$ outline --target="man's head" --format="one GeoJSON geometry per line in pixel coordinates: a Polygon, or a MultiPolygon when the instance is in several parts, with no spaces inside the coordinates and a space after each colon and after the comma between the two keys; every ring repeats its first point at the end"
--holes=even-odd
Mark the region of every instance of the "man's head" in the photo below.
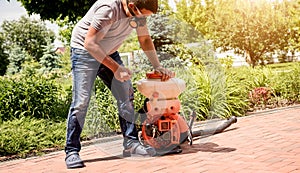
{"type": "Polygon", "coordinates": [[[127,5],[129,5],[129,9],[130,7],[130,5],[128,4],[132,3],[140,10],[144,10],[143,9],[151,11],[152,13],[156,13],[158,9],[158,0],[127,0],[127,5]]]}

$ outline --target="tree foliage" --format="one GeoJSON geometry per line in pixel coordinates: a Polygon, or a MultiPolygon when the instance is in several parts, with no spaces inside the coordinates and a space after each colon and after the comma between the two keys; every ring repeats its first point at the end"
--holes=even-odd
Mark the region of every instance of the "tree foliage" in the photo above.
{"type": "Polygon", "coordinates": [[[66,17],[62,19],[58,19],[54,22],[59,26],[59,40],[61,40],[65,45],[69,45],[71,40],[71,36],[73,28],[75,27],[76,21],[70,21],[69,17],[66,17]]]}
{"type": "Polygon", "coordinates": [[[216,3],[217,0],[202,0],[200,3],[199,0],[175,0],[177,12],[176,13],[176,18],[181,21],[185,21],[188,25],[193,26],[193,29],[195,29],[199,32],[197,33],[203,36],[209,36],[211,33],[211,28],[212,20],[210,20],[214,18],[215,11],[217,6],[216,3]]]}
{"type": "Polygon", "coordinates": [[[20,72],[22,68],[22,65],[29,56],[25,50],[18,46],[14,46],[11,50],[10,53],[8,60],[9,58],[9,64],[7,70],[7,74],[15,74],[20,72]]]}
{"type": "Polygon", "coordinates": [[[219,4],[216,14],[215,23],[215,42],[216,46],[221,47],[225,50],[233,49],[238,53],[246,55],[248,61],[253,67],[259,64],[264,64],[265,56],[271,53],[276,53],[278,50],[283,51],[290,51],[285,49],[289,46],[289,42],[296,35],[292,35],[292,29],[293,25],[291,19],[290,21],[291,16],[289,12],[290,8],[292,8],[289,1],[277,2],[271,2],[267,0],[255,1],[249,1],[239,0],[235,1],[227,0],[219,4]]]}
{"type": "Polygon", "coordinates": [[[153,40],[154,45],[157,50],[161,50],[162,46],[168,44],[174,44],[175,42],[174,38],[175,32],[176,24],[171,22],[170,18],[166,15],[160,14],[154,14],[149,18],[148,27],[149,25],[150,34],[153,40]]]}
{"type": "Polygon", "coordinates": [[[245,55],[249,63],[253,66],[257,65],[259,62],[263,64],[267,54],[282,52],[286,53],[289,51],[293,52],[296,50],[299,43],[299,24],[297,25],[294,20],[299,19],[299,9],[298,4],[294,1],[282,0],[284,1],[255,0],[204,0],[200,2],[196,0],[177,0],[178,17],[193,26],[207,38],[214,41],[215,47],[219,47],[223,50],[235,50],[235,52],[245,55]]]}
{"type": "MultiPolygon", "coordinates": [[[[215,47],[220,47],[224,50],[234,50],[238,53],[245,55],[250,64],[254,66],[260,63],[264,63],[268,54],[285,54],[289,52],[293,53],[299,50],[300,34],[299,23],[299,0],[275,0],[273,1],[267,0],[182,0],[175,0],[177,12],[175,10],[176,19],[181,21],[181,27],[175,27],[176,38],[194,38],[200,36],[214,41],[215,47]],[[193,26],[186,29],[187,25],[193,26]],[[185,32],[177,32],[181,31],[185,30],[185,32]]],[[[68,41],[73,23],[83,16],[88,10],[95,0],[81,0],[77,1],[63,0],[55,1],[46,0],[42,1],[34,0],[19,0],[30,14],[36,13],[40,15],[42,19],[61,19],[65,20],[67,16],[70,26],[60,32],[68,41]]],[[[171,41],[163,33],[155,33],[155,42],[157,47],[166,42],[171,41]]],[[[160,0],[160,4],[164,7],[159,15],[165,15],[169,12],[174,13],[166,1],[160,0]]],[[[165,18],[160,18],[160,21],[154,21],[158,29],[163,26],[167,30],[171,27],[170,22],[166,23],[165,18]]],[[[188,39],[179,39],[182,41],[191,41],[188,39]]]]}
{"type": "Polygon", "coordinates": [[[58,18],[64,19],[65,17],[69,17],[70,21],[75,21],[79,18],[77,17],[82,17],[88,10],[96,0],[75,0],[77,1],[69,0],[42,0],[44,1],[38,0],[17,0],[22,3],[22,4],[30,15],[33,14],[39,14],[42,20],[55,20],[58,18]]]}
{"type": "Polygon", "coordinates": [[[4,75],[6,72],[8,64],[9,64],[8,55],[5,51],[6,50],[4,46],[4,38],[1,32],[0,35],[0,76],[4,75]]]}
{"type": "Polygon", "coordinates": [[[55,39],[55,35],[53,31],[47,28],[45,23],[39,20],[34,20],[24,16],[23,16],[18,20],[8,21],[4,21],[2,25],[3,35],[5,39],[5,43],[4,43],[7,47],[8,48],[14,45],[18,46],[26,51],[29,55],[33,56],[36,61],[38,62],[41,56],[42,58],[43,54],[43,46],[47,44],[47,40],[51,40],[52,43],[55,39]]]}
{"type": "Polygon", "coordinates": [[[39,63],[42,65],[42,69],[40,69],[44,72],[48,72],[61,67],[60,64],[60,58],[57,53],[56,55],[54,44],[53,46],[49,40],[47,46],[43,46],[44,48],[44,54],[41,58],[39,63]]]}

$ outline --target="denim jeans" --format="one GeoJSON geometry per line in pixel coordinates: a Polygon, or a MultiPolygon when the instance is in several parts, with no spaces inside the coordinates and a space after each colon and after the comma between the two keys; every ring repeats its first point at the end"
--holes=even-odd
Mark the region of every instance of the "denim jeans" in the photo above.
{"type": "MultiPolygon", "coordinates": [[[[86,50],[75,48],[71,48],[72,74],[73,79],[72,96],[72,102],[69,111],[67,122],[67,127],[66,142],[65,151],[68,155],[69,152],[75,151],[79,152],[81,148],[80,139],[80,135],[82,131],[84,124],[90,100],[91,93],[95,80],[97,76],[101,78],[107,87],[109,87],[115,99],[116,97],[119,116],[121,130],[124,138],[124,149],[128,146],[130,142],[137,139],[137,130],[134,122],[135,120],[135,115],[133,103],[133,89],[132,84],[130,80],[123,82],[116,80],[112,71],[105,66],[100,63],[89,54],[86,50]]],[[[113,53],[109,56],[115,60],[118,64],[123,65],[121,58],[118,52],[113,53]]]]}

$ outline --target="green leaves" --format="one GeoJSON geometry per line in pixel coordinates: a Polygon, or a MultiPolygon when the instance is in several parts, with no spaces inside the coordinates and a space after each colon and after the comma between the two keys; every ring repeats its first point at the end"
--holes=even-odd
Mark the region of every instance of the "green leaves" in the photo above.
{"type": "Polygon", "coordinates": [[[178,73],[180,78],[185,79],[187,87],[180,97],[181,103],[183,108],[182,110],[185,115],[189,115],[191,111],[195,111],[199,120],[203,120],[208,119],[219,117],[220,118],[227,118],[233,115],[238,116],[243,116],[247,108],[247,103],[245,97],[246,88],[242,85],[234,80],[237,77],[232,74],[226,74],[223,68],[218,64],[210,64],[202,69],[191,68],[187,71],[178,73]]]}
{"type": "Polygon", "coordinates": [[[215,34],[215,41],[216,47],[221,47],[225,49],[233,49],[239,52],[247,55],[249,63],[253,66],[260,64],[264,64],[265,55],[269,53],[274,53],[279,50],[282,51],[288,50],[289,51],[294,51],[290,46],[290,40],[297,39],[295,36],[288,36],[286,35],[293,26],[292,16],[287,12],[292,9],[293,11],[292,2],[282,1],[284,2],[272,2],[264,0],[262,1],[235,1],[227,0],[217,6],[218,10],[215,16],[216,22],[214,26],[216,31],[215,34]],[[224,14],[228,12],[228,16],[224,14]]]}
{"type": "Polygon", "coordinates": [[[5,51],[6,49],[3,43],[4,43],[5,39],[6,38],[4,38],[2,33],[0,33],[0,76],[3,76],[6,72],[8,64],[9,64],[8,55],[5,51]]]}
{"type": "Polygon", "coordinates": [[[60,87],[47,79],[43,78],[31,77],[26,78],[18,79],[10,79],[0,78],[1,82],[0,87],[0,122],[10,120],[17,118],[26,117],[30,117],[50,119],[60,119],[66,116],[69,104],[64,104],[65,100],[61,98],[62,92],[60,91],[60,87]]]}
{"type": "Polygon", "coordinates": [[[45,20],[47,19],[51,19],[55,20],[59,17],[63,18],[68,16],[69,17],[71,21],[76,21],[79,17],[83,17],[84,15],[96,0],[88,0],[90,1],[84,0],[79,0],[75,1],[69,0],[61,0],[57,1],[47,0],[39,1],[41,0],[18,0],[26,9],[29,14],[40,14],[41,18],[41,19],[45,20]]]}
{"type": "MultiPolygon", "coordinates": [[[[13,46],[17,46],[24,50],[38,62],[39,60],[42,56],[44,52],[43,51],[43,45],[47,45],[47,41],[53,42],[55,38],[55,36],[54,32],[49,29],[46,28],[46,24],[43,22],[39,20],[33,20],[27,17],[23,16],[18,20],[8,21],[4,21],[2,25],[1,25],[4,38],[5,38],[5,42],[3,44],[8,48],[13,46]]],[[[11,49],[7,49],[8,51],[11,49]]]]}
{"type": "MultiPolygon", "coordinates": [[[[222,50],[233,50],[237,53],[244,55],[251,66],[262,65],[270,58],[269,54],[282,54],[286,55],[289,52],[293,53],[299,49],[300,38],[299,35],[299,14],[300,9],[299,2],[293,1],[276,1],[262,0],[258,1],[232,0],[204,0],[200,2],[196,0],[182,0],[176,2],[177,11],[176,14],[177,19],[184,21],[192,26],[207,39],[212,40],[216,48],[222,48],[222,50]]],[[[285,56],[283,56],[282,62],[286,61],[285,56]]]]}
{"type": "Polygon", "coordinates": [[[57,123],[50,120],[31,118],[33,117],[23,117],[23,118],[12,120],[14,121],[7,121],[0,124],[0,156],[2,156],[18,154],[18,156],[24,157],[29,154],[36,154],[40,152],[46,148],[60,147],[60,148],[64,145],[65,139],[65,129],[66,123],[64,122],[57,123]]]}

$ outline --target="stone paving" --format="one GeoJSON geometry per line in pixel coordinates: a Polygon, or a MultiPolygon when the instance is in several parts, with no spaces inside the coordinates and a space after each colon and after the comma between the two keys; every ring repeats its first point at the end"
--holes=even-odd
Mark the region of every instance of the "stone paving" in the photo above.
{"type": "Polygon", "coordinates": [[[122,158],[122,141],[121,137],[114,137],[110,140],[99,142],[95,142],[87,146],[83,147],[80,154],[86,165],[84,168],[68,170],[65,165],[64,159],[65,155],[63,151],[54,152],[43,156],[4,162],[0,163],[0,173],[59,173],[78,172],[82,173],[105,172],[113,173],[126,172],[130,173],[141,172],[158,172],[169,173],[180,172],[219,173],[230,173],[234,172],[241,173],[300,173],[300,106],[296,106],[287,108],[258,113],[249,116],[238,118],[238,122],[234,124],[222,133],[211,136],[198,137],[194,142],[192,146],[187,145],[183,146],[183,152],[180,154],[155,157],[138,157],[122,158]]]}

